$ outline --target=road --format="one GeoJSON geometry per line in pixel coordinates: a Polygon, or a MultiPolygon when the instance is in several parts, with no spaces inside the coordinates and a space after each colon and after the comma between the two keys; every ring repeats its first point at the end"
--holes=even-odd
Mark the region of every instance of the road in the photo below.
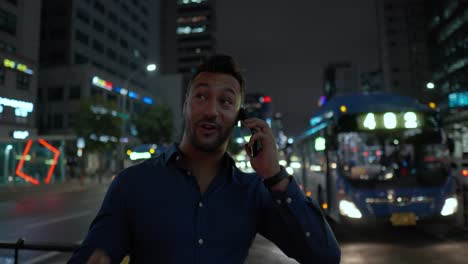
{"type": "MultiPolygon", "coordinates": [[[[465,229],[448,229],[437,226],[430,226],[414,228],[407,228],[371,227],[350,228],[336,227],[335,231],[342,250],[342,263],[348,264],[361,263],[466,263],[468,256],[468,233],[465,229]]],[[[20,237],[30,241],[79,242],[87,232],[90,222],[97,212],[106,190],[106,185],[96,185],[87,189],[60,193],[50,193],[0,202],[0,241],[14,241],[20,237]]],[[[270,242],[262,237],[258,236],[249,253],[249,263],[259,264],[264,263],[282,264],[298,263],[286,256],[270,242]]],[[[25,251],[20,254],[20,263],[34,264],[39,263],[64,263],[68,255],[52,252],[39,252],[25,251]]],[[[12,263],[12,252],[8,250],[0,250],[0,264],[12,263]]]]}

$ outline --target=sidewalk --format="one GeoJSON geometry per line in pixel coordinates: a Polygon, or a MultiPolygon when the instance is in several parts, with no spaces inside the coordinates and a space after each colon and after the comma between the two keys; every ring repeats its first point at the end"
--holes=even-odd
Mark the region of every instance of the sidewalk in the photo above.
{"type": "Polygon", "coordinates": [[[0,202],[19,199],[29,197],[39,196],[46,193],[54,193],[58,194],[62,193],[73,192],[85,191],[94,188],[104,187],[105,189],[110,184],[111,180],[110,178],[102,179],[102,183],[100,183],[97,178],[89,178],[84,180],[83,185],[81,185],[78,179],[69,180],[64,182],[50,184],[50,185],[43,184],[39,185],[29,185],[25,184],[13,186],[0,186],[0,202]]]}

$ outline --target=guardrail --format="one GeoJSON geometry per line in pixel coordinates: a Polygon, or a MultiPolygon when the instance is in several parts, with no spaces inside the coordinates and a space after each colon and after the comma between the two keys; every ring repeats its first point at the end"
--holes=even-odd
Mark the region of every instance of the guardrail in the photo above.
{"type": "Polygon", "coordinates": [[[41,242],[27,243],[24,239],[20,238],[15,243],[9,242],[4,242],[0,241],[0,249],[10,249],[14,250],[14,264],[18,264],[19,252],[21,250],[49,251],[68,252],[74,252],[81,244],[63,243],[57,243],[41,242]]]}

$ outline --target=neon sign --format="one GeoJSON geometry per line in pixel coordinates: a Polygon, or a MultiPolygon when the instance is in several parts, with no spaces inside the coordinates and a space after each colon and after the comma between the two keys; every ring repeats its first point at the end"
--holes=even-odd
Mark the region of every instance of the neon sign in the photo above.
{"type": "MultiPolygon", "coordinates": [[[[30,102],[21,101],[13,99],[6,98],[0,97],[0,105],[11,107],[16,109],[20,109],[22,111],[28,112],[33,112],[34,106],[34,104],[30,102]]],[[[2,109],[3,111],[3,106],[2,109]]]]}
{"type": "Polygon", "coordinates": [[[153,99],[152,99],[148,97],[143,97],[143,102],[149,105],[152,105],[153,103],[153,99]]]}
{"type": "Polygon", "coordinates": [[[3,64],[5,67],[20,71],[25,73],[31,75],[33,74],[33,70],[28,67],[24,64],[18,63],[12,60],[6,59],[4,59],[3,64]]]}
{"type": "Polygon", "coordinates": [[[448,95],[449,107],[451,108],[468,106],[468,92],[458,92],[456,93],[452,93],[448,95]]]}
{"type": "MultiPolygon", "coordinates": [[[[98,77],[99,76],[94,76],[92,79],[92,84],[96,86],[104,89],[109,91],[113,91],[120,94],[124,96],[128,96],[133,99],[140,99],[140,95],[138,93],[134,92],[122,87],[116,86],[113,85],[112,82],[107,81],[98,77]]],[[[151,105],[154,103],[153,99],[147,96],[142,98],[143,102],[149,105],[151,105]]]]}
{"type": "Polygon", "coordinates": [[[105,89],[109,91],[112,91],[113,86],[111,82],[107,81],[104,80],[96,76],[94,76],[92,80],[92,84],[98,87],[105,89]]]}
{"type": "MultiPolygon", "coordinates": [[[[16,169],[16,175],[22,178],[28,182],[30,182],[35,185],[39,185],[40,184],[38,180],[27,174],[21,171],[24,165],[24,163],[27,159],[28,154],[31,148],[33,142],[32,140],[28,140],[20,161],[16,169]]],[[[45,181],[46,184],[49,184],[52,178],[60,153],[58,149],[51,145],[46,141],[40,138],[37,142],[46,148],[54,154],[53,160],[49,163],[50,167],[46,178],[45,181]]]]}

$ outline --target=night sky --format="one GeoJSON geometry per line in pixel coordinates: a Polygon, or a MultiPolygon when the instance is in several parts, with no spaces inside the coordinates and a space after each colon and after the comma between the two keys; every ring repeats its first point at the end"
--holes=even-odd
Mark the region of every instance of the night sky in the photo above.
{"type": "Polygon", "coordinates": [[[273,111],[283,113],[283,122],[287,134],[294,136],[306,129],[309,119],[317,105],[318,98],[321,94],[323,69],[329,62],[349,61],[355,64],[361,72],[377,69],[377,31],[374,0],[331,0],[327,1],[309,0],[269,0],[225,0],[216,2],[217,38],[217,51],[233,55],[245,70],[248,92],[260,92],[272,96],[273,111]]]}

